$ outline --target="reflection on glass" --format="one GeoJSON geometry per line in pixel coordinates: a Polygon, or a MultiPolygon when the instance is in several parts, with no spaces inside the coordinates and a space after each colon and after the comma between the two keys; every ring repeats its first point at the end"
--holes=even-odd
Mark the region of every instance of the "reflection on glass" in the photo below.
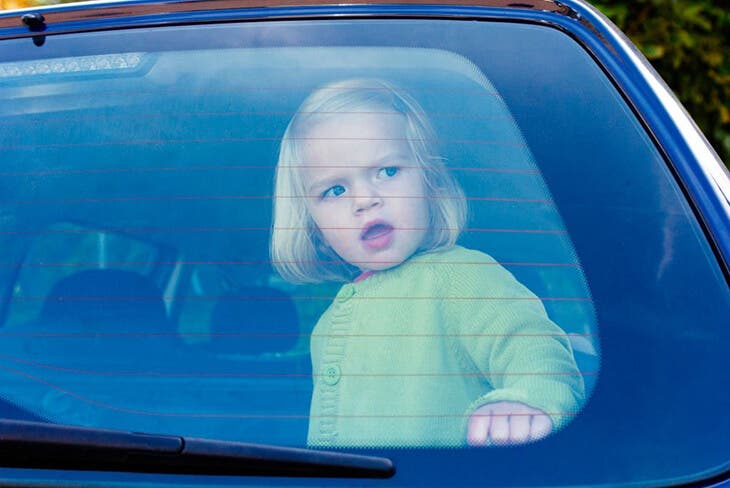
{"type": "MultiPolygon", "coordinates": [[[[5,392],[26,416],[36,414],[52,422],[289,445],[306,444],[314,377],[319,388],[333,381],[348,399],[364,398],[370,388],[410,400],[432,391],[444,408],[401,408],[386,415],[365,401],[357,412],[314,411],[313,427],[334,418],[372,423],[370,438],[351,440],[351,445],[466,445],[470,417],[488,434],[482,419],[507,419],[496,411],[473,417],[485,394],[537,377],[557,379],[578,375],[573,362],[552,372],[543,364],[482,365],[485,353],[462,348],[537,344],[527,329],[501,331],[496,311],[536,309],[536,322],[560,324],[548,344],[553,348],[567,338],[589,395],[599,366],[593,305],[580,262],[541,172],[505,101],[483,72],[464,56],[441,49],[360,47],[225,48],[228,64],[219,64],[221,49],[147,51],[133,69],[51,73],[2,81],[4,177],[1,239],[7,252],[0,276],[7,298],[1,309],[5,392]],[[273,178],[283,134],[301,102],[319,86],[323,102],[333,97],[333,80],[357,79],[365,74],[397,85],[419,100],[395,96],[391,86],[372,79],[362,81],[361,104],[297,112],[307,128],[289,148],[303,153],[292,155],[291,173],[303,186],[277,192],[280,209],[288,201],[317,218],[321,235],[308,236],[297,222],[276,224],[297,250],[313,240],[310,258],[268,257],[273,178]],[[375,287],[365,316],[354,318],[348,330],[315,326],[345,280],[356,298],[335,303],[366,303],[364,288],[375,287]],[[437,289],[381,286],[377,283],[398,270],[434,274],[435,279],[409,278],[413,283],[439,283],[437,289]],[[328,355],[340,346],[372,355],[356,369],[328,355]],[[294,60],[303,67],[297,80],[277,75],[294,60]],[[352,204],[369,218],[357,224],[337,219],[352,218],[352,204]],[[271,265],[287,266],[297,275],[284,281],[271,265]],[[531,291],[502,289],[511,276],[531,291]],[[408,350],[419,351],[417,358],[393,360],[408,350]],[[391,315],[398,328],[387,328],[382,317],[391,315]],[[452,285],[477,280],[473,290],[452,285]],[[310,350],[314,350],[316,371],[312,376],[310,350]],[[352,283],[365,270],[376,274],[352,283]],[[190,90],[181,80],[197,80],[190,90]],[[33,103],[16,98],[22,91],[33,103]],[[399,428],[410,432],[393,439],[399,428]]],[[[582,403],[578,388],[572,408],[521,401],[542,414],[520,408],[515,419],[541,417],[553,430],[573,418],[582,403]]],[[[503,402],[492,392],[489,405],[504,408],[503,402]]],[[[550,354],[530,352],[535,362],[550,354]]],[[[472,443],[488,442],[475,433],[472,443]]]]}

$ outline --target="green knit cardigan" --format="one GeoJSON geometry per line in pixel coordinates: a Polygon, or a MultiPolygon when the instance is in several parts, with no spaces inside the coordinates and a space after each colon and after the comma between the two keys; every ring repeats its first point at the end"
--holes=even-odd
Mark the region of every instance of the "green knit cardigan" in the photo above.
{"type": "Polygon", "coordinates": [[[518,401],[548,413],[556,429],[562,427],[578,412],[584,400],[584,384],[565,333],[548,318],[541,301],[492,258],[484,253],[456,246],[446,250],[423,253],[394,268],[377,273],[359,282],[345,284],[315,326],[311,339],[314,383],[307,444],[315,446],[460,446],[466,443],[466,426],[469,415],[482,404],[500,401],[518,401]]]}

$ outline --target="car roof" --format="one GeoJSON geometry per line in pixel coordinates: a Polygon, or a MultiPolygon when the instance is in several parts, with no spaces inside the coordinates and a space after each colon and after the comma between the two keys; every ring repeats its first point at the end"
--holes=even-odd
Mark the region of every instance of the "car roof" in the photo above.
{"type": "MultiPolygon", "coordinates": [[[[164,13],[168,14],[177,13],[222,10],[291,7],[346,6],[335,0],[184,0],[180,1],[158,0],[95,0],[93,1],[34,7],[0,13],[0,29],[21,26],[20,19],[24,13],[33,12],[43,13],[46,23],[61,23],[93,20],[98,21],[131,16],[164,13]]],[[[548,12],[576,19],[581,17],[569,2],[559,2],[552,0],[523,0],[519,2],[503,0],[368,0],[364,2],[348,4],[364,6],[400,5],[484,7],[516,11],[548,12]]]]}

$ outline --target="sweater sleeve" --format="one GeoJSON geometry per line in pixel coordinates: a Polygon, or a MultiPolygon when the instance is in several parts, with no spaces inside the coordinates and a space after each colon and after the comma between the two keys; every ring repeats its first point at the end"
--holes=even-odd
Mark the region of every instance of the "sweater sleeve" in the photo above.
{"type": "Polygon", "coordinates": [[[585,396],[583,378],[576,364],[570,344],[563,330],[549,319],[540,300],[504,268],[482,253],[471,251],[474,255],[480,256],[483,264],[453,264],[449,270],[441,275],[446,321],[448,334],[456,338],[455,347],[463,370],[480,372],[491,388],[485,388],[484,394],[475,399],[465,414],[467,420],[474,410],[485,404],[502,401],[520,402],[541,410],[550,416],[556,429],[568,423],[581,407],[585,396]]]}

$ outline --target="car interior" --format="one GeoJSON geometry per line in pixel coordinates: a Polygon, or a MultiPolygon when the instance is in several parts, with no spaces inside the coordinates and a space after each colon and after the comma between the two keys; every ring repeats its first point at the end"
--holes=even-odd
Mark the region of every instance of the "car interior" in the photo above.
{"type": "Polygon", "coordinates": [[[6,229],[0,236],[5,254],[0,325],[6,337],[0,345],[3,382],[12,386],[5,415],[38,417],[52,422],[298,445],[304,444],[312,378],[307,335],[342,283],[295,285],[285,282],[272,270],[269,253],[273,177],[280,139],[293,112],[310,91],[327,82],[351,78],[378,78],[397,84],[416,97],[435,126],[443,158],[466,191],[470,217],[459,244],[490,254],[542,300],[549,317],[568,334],[589,393],[593,389],[599,366],[598,327],[582,267],[549,188],[506,103],[487,77],[470,60],[451,52],[418,48],[234,47],[223,50],[228,62],[219,64],[220,50],[133,52],[52,59],[50,72],[0,80],[3,97],[24,93],[24,102],[6,106],[14,122],[3,136],[12,166],[4,168],[2,218],[6,229]]]}

